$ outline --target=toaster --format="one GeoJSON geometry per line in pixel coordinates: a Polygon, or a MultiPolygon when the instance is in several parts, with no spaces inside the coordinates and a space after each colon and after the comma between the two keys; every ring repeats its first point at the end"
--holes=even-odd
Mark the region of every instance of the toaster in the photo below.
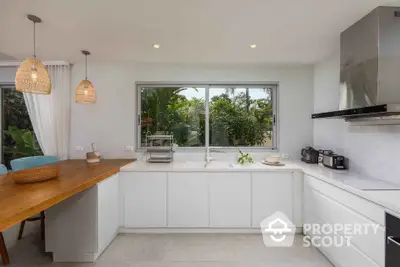
{"type": "Polygon", "coordinates": [[[333,169],[346,169],[346,165],[345,161],[346,161],[345,157],[340,155],[334,154],[324,154],[323,156],[322,163],[324,166],[333,169]]]}

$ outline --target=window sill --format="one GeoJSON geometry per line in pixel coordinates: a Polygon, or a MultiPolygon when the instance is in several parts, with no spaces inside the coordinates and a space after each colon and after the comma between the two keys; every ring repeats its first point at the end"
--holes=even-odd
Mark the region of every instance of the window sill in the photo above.
{"type": "MultiPolygon", "coordinates": [[[[244,152],[272,152],[279,153],[279,151],[277,148],[267,147],[217,147],[209,146],[212,154],[214,149],[216,152],[213,153],[218,153],[220,152],[225,153],[237,152],[239,150],[240,150],[244,152]]],[[[206,147],[180,147],[174,152],[177,153],[204,153],[206,149],[206,147]]],[[[146,152],[146,148],[140,148],[136,150],[136,153],[142,153],[146,152]]]]}

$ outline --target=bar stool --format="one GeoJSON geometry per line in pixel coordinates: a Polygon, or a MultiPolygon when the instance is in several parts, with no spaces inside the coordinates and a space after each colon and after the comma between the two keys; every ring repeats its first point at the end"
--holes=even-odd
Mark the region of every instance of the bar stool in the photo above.
{"type": "MultiPolygon", "coordinates": [[[[9,264],[9,258],[6,245],[5,244],[4,238],[2,234],[2,232],[0,232],[0,255],[2,259],[3,264],[5,265],[9,264]]],[[[7,174],[8,171],[7,170],[6,166],[2,164],[0,164],[0,174],[7,174]]]]}
{"type": "MultiPolygon", "coordinates": [[[[24,169],[37,167],[45,165],[52,164],[57,162],[57,158],[54,156],[34,156],[30,157],[26,157],[13,160],[10,163],[11,167],[13,171],[16,171],[24,169]]],[[[18,239],[19,241],[22,237],[23,233],[26,222],[28,222],[40,220],[41,222],[41,237],[43,241],[45,238],[45,212],[41,211],[39,217],[32,217],[25,220],[21,222],[20,228],[19,230],[18,239]]]]}

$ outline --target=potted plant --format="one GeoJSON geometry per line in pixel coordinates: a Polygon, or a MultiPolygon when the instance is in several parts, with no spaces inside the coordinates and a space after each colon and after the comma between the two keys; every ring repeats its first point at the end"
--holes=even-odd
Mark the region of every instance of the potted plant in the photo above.
{"type": "Polygon", "coordinates": [[[250,153],[245,153],[240,150],[238,150],[239,154],[239,156],[237,160],[237,163],[241,165],[251,164],[254,163],[253,158],[248,154],[250,153]]]}

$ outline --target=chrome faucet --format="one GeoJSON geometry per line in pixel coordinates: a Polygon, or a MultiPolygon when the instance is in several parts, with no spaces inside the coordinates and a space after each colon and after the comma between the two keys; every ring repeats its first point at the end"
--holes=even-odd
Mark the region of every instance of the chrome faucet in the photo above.
{"type": "Polygon", "coordinates": [[[212,158],[210,152],[211,152],[209,147],[206,147],[205,150],[205,159],[204,157],[205,163],[205,167],[207,164],[208,163],[212,161],[212,158]]]}
{"type": "Polygon", "coordinates": [[[205,167],[207,167],[208,163],[212,161],[213,159],[211,153],[225,153],[225,151],[215,149],[211,149],[211,148],[207,146],[205,149],[205,167]]]}

